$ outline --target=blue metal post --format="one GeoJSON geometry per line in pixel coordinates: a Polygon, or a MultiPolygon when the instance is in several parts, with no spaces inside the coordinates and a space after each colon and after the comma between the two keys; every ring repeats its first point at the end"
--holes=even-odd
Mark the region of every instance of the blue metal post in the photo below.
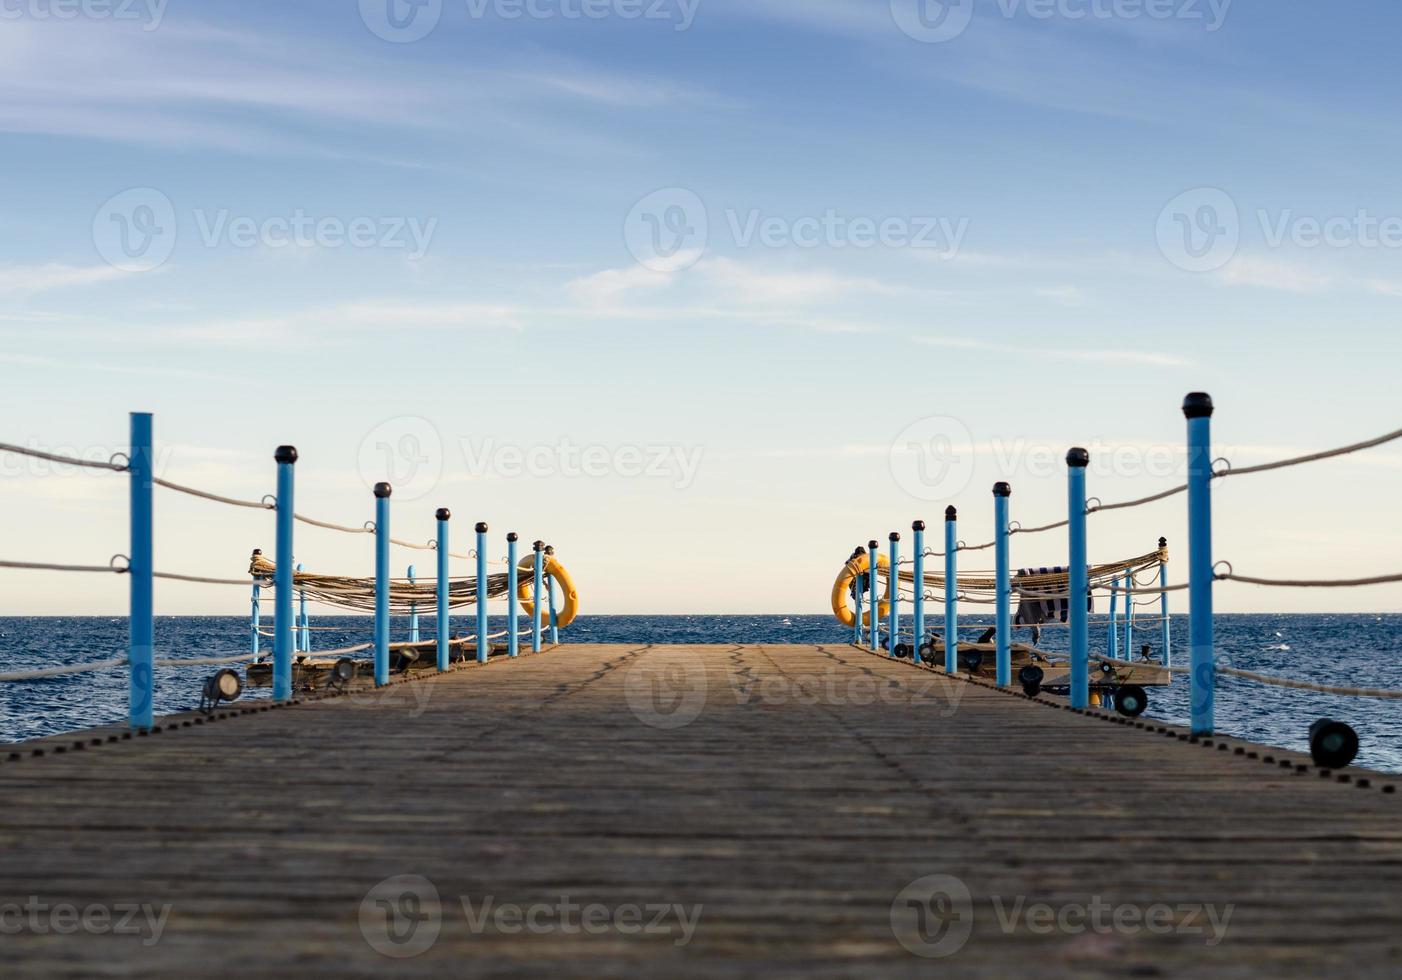
{"type": "Polygon", "coordinates": [[[870,622],[869,633],[869,648],[874,652],[879,649],[879,608],[877,576],[879,562],[878,555],[879,543],[875,540],[870,540],[868,547],[869,569],[870,574],[869,585],[869,617],[870,622]]]}
{"type": "MultiPolygon", "coordinates": [[[[1112,659],[1118,659],[1118,606],[1121,584],[1121,580],[1117,575],[1112,582],[1113,587],[1110,594],[1110,600],[1108,638],[1108,657],[1112,659]]],[[[1126,595],[1128,601],[1130,597],[1126,595]]]]}
{"type": "Polygon", "coordinates": [[[294,650],[294,612],[293,591],[294,571],[293,542],[295,505],[294,498],[294,468],[298,455],[295,447],[283,445],[276,450],[277,473],[276,494],[276,542],[275,565],[273,699],[280,702],[290,701],[292,694],[292,658],[294,650]]]}
{"type": "Polygon", "coordinates": [[[957,613],[958,593],[957,570],[957,509],[950,505],[946,510],[945,537],[945,621],[944,625],[945,643],[945,668],[948,675],[956,674],[958,666],[958,618],[957,613]]]}
{"type": "MultiPolygon", "coordinates": [[[[549,616],[550,640],[551,645],[559,645],[558,613],[556,606],[555,580],[553,574],[546,577],[549,616]]],[[[553,560],[554,550],[552,546],[546,546],[545,553],[547,558],[553,560]]]]}
{"type": "Polygon", "coordinates": [[[154,725],[153,704],[154,689],[153,672],[154,625],[153,498],[154,477],[153,422],[151,413],[131,413],[129,462],[130,482],[130,551],[128,563],[129,591],[129,724],[133,730],[149,730],[154,725]]]}
{"type": "Polygon", "coordinates": [[[1071,684],[1070,701],[1073,708],[1083,709],[1089,706],[1089,619],[1088,614],[1089,572],[1087,556],[1086,501],[1086,471],[1089,464],[1089,452],[1082,448],[1073,448],[1068,453],[1068,527],[1069,549],[1068,599],[1070,612],[1071,684]]]}
{"type": "MultiPolygon", "coordinates": [[[[409,638],[411,642],[418,642],[420,638],[420,627],[417,604],[416,600],[410,599],[410,633],[409,638]]],[[[416,566],[410,565],[407,570],[408,583],[412,587],[416,585],[416,566]]]]}
{"type": "Polygon", "coordinates": [[[375,574],[374,674],[376,686],[383,686],[389,683],[390,583],[389,551],[391,534],[390,523],[390,497],[392,493],[391,484],[381,482],[373,488],[376,499],[375,574]]]}
{"type": "Polygon", "coordinates": [[[900,536],[896,531],[889,534],[889,551],[888,596],[888,654],[895,658],[895,649],[899,641],[899,544],[900,536]]]}
{"type": "Polygon", "coordinates": [[[541,648],[542,597],[543,587],[543,556],[544,542],[536,541],[533,546],[534,557],[532,597],[532,653],[539,653],[541,648]]]}
{"type": "MultiPolygon", "coordinates": [[[[863,618],[863,603],[862,598],[864,591],[862,587],[861,577],[859,573],[853,580],[853,595],[855,602],[854,635],[853,644],[860,645],[862,641],[863,618]]],[[[863,554],[864,549],[858,546],[852,557],[854,561],[863,554]]]]}
{"type": "Polygon", "coordinates": [[[913,575],[914,579],[913,622],[914,637],[913,648],[913,661],[917,664],[924,662],[919,650],[925,639],[925,615],[924,534],[926,526],[924,521],[915,521],[912,526],[914,537],[913,575]]]}
{"type": "Polygon", "coordinates": [[[995,510],[995,525],[996,613],[996,681],[999,687],[1011,686],[1011,630],[1010,613],[1011,593],[1009,559],[1009,499],[1012,491],[1009,483],[1001,482],[994,486],[995,510]]]}
{"type": "Polygon", "coordinates": [[[1183,408],[1188,430],[1188,496],[1189,552],[1189,617],[1191,668],[1191,732],[1197,735],[1208,735],[1214,731],[1215,651],[1213,612],[1213,581],[1211,489],[1212,471],[1211,440],[1211,419],[1214,409],[1211,397],[1204,393],[1192,393],[1186,397],[1183,408]]]}
{"type": "MultiPolygon", "coordinates": [[[[261,657],[261,587],[256,580],[252,586],[251,597],[251,653],[256,657],[261,657]]],[[[261,549],[256,549],[252,552],[255,557],[262,554],[261,549]]]]}
{"type": "Polygon", "coordinates": [[[1137,605],[1135,591],[1138,587],[1134,571],[1129,571],[1126,576],[1126,588],[1130,591],[1126,591],[1124,640],[1123,651],[1123,660],[1133,660],[1133,622],[1137,605]]]}
{"type": "MultiPolygon", "coordinates": [[[[298,589],[299,607],[298,622],[300,635],[299,650],[305,654],[311,652],[311,643],[306,594],[304,589],[298,589]]],[[[296,572],[301,573],[304,569],[303,563],[298,563],[295,567],[296,572]]]]}
{"type": "Polygon", "coordinates": [[[517,550],[519,537],[515,531],[507,535],[508,547],[508,655],[513,658],[519,656],[519,636],[518,601],[519,581],[517,550]]]}
{"type": "Polygon", "coordinates": [[[486,537],[489,529],[485,522],[479,522],[476,527],[477,627],[477,662],[484,664],[488,662],[490,655],[488,608],[487,543],[486,537]]]}
{"type": "Polygon", "coordinates": [[[436,598],[437,666],[438,672],[447,672],[450,666],[450,583],[449,572],[450,546],[449,523],[452,515],[448,508],[441,508],[436,511],[437,527],[436,549],[437,565],[436,598]]]}
{"type": "MultiPolygon", "coordinates": [[[[1162,662],[1165,667],[1172,666],[1171,632],[1169,614],[1169,592],[1163,591],[1160,597],[1162,662]]],[[[1161,562],[1159,580],[1161,589],[1166,589],[1168,584],[1168,573],[1166,555],[1161,562]]],[[[1166,551],[1168,544],[1167,539],[1160,537],[1159,542],[1161,554],[1166,551]]]]}

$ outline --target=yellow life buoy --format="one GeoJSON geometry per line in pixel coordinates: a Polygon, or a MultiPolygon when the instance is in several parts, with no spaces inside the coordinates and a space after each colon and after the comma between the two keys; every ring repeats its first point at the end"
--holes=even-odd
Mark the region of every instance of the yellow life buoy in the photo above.
{"type": "MultiPolygon", "coordinates": [[[[832,609],[839,622],[846,626],[851,627],[855,625],[856,616],[848,601],[853,581],[869,570],[869,555],[864,551],[853,556],[845,565],[835,581],[832,592],[832,609]]],[[[879,594],[878,609],[879,616],[883,621],[889,613],[889,604],[884,590],[879,594]]],[[[889,560],[887,556],[878,554],[877,569],[889,572],[889,560]]],[[[871,609],[865,608],[863,614],[863,626],[869,626],[871,609]]]]}
{"type": "MultiPolygon", "coordinates": [[[[552,578],[563,593],[563,604],[557,613],[557,624],[559,628],[568,627],[577,616],[579,603],[577,590],[569,573],[553,554],[548,553],[543,556],[543,575],[552,578]]],[[[518,599],[526,617],[534,617],[534,605],[532,598],[534,579],[534,557],[528,557],[517,565],[521,573],[518,586],[518,599]]],[[[549,625],[547,608],[544,620],[545,626],[549,625]]]]}

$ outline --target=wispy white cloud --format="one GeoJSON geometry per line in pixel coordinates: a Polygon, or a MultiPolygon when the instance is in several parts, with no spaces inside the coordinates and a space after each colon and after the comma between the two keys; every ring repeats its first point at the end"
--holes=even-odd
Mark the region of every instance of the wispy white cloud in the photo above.
{"type": "Polygon", "coordinates": [[[1193,363],[1178,356],[1154,351],[1106,349],[1073,349],[1013,344],[997,344],[969,338],[920,336],[913,338],[915,343],[931,347],[967,350],[1045,359],[1094,363],[1121,363],[1160,367],[1182,367],[1193,363]]]}
{"type": "Polygon", "coordinates": [[[0,294],[13,293],[31,293],[68,287],[82,287],[121,278],[127,274],[109,265],[75,266],[58,263],[49,263],[40,265],[16,265],[0,266],[0,294]]]}
{"type": "Polygon", "coordinates": [[[1248,286],[1280,291],[1301,293],[1321,291],[1337,285],[1334,276],[1320,273],[1299,264],[1253,256],[1238,256],[1216,274],[1218,281],[1228,286],[1248,286]]]}

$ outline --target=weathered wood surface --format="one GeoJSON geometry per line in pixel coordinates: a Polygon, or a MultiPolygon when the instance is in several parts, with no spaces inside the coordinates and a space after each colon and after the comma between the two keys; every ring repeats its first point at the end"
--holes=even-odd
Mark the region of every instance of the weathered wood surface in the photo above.
{"type": "Polygon", "coordinates": [[[0,948],[5,976],[402,975],[608,976],[758,975],[875,976],[1398,976],[1402,959],[1402,794],[1385,794],[1388,777],[1326,779],[1295,756],[1230,741],[1226,751],[1040,704],[843,646],[572,647],[358,694],[73,750],[74,736],[30,744],[17,762],[0,757],[0,948]],[[168,906],[169,915],[155,944],[95,927],[60,936],[5,911],[33,896],[49,906],[168,906]],[[959,914],[933,941],[971,934],[947,959],[921,959],[900,943],[921,947],[911,896],[959,914]],[[474,931],[461,899],[536,909],[535,930],[514,931],[511,915],[474,931]],[[395,946],[376,898],[428,922],[395,946]],[[378,882],[407,874],[427,877],[438,893],[415,906],[402,879],[372,894],[378,882]],[[1205,906],[1231,914],[1219,943],[1198,932],[1205,906]],[[437,915],[437,939],[421,956],[390,960],[371,945],[405,953],[427,938],[437,915]],[[560,928],[560,901],[593,908],[590,935],[570,909],[560,928]],[[699,917],[687,943],[674,908],[699,917]],[[1168,935],[1129,928],[1148,914],[1168,935]],[[1046,929],[1040,902],[1064,919],[1046,929]]]}

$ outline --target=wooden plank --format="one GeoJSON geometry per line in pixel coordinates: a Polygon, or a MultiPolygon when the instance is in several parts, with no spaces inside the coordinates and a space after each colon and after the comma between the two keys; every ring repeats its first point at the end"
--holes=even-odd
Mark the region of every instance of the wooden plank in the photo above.
{"type": "Polygon", "coordinates": [[[196,723],[190,714],[163,721],[160,734],[128,739],[109,729],[28,743],[0,762],[0,924],[7,976],[372,975],[710,975],[923,976],[940,969],[959,976],[1248,976],[1395,975],[1402,963],[1397,895],[1402,884],[1402,830],[1393,778],[1355,771],[1344,784],[1295,755],[1229,739],[1202,746],[1155,722],[1138,728],[924,670],[847,646],[565,647],[338,697],[196,723]],[[62,936],[9,913],[36,898],[48,905],[169,908],[158,939],[86,929],[62,936]],[[969,935],[948,959],[922,959],[913,917],[930,875],[956,879],[970,896],[943,936],[969,935]],[[405,912],[406,874],[434,884],[418,911],[439,921],[433,944],[412,959],[385,958],[388,939],[378,898],[405,912]],[[516,930],[510,915],[475,929],[471,918],[487,901],[533,911],[540,931],[516,930]],[[1231,908],[1220,943],[1201,931],[1204,910],[1231,908]],[[651,929],[633,929],[632,906],[671,910],[651,929]],[[1166,933],[1122,924],[1166,909],[1166,933]],[[563,901],[600,917],[592,935],[563,901]],[[1090,922],[1103,904],[1112,918],[1104,930],[1090,922]]]}

